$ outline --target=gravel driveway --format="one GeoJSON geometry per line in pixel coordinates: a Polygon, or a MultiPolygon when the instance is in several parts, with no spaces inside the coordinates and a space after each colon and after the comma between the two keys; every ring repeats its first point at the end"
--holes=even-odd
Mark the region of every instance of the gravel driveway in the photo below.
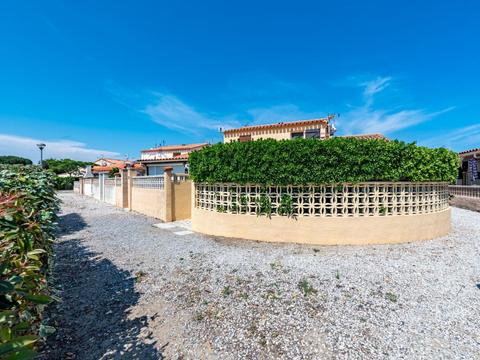
{"type": "Polygon", "coordinates": [[[275,244],[216,238],[196,234],[176,235],[177,229],[154,228],[155,219],[124,211],[72,193],[62,193],[61,236],[56,245],[56,265],[52,279],[63,301],[50,310],[50,322],[59,328],[56,335],[52,335],[40,358],[45,359],[211,359],[474,359],[480,352],[480,213],[453,208],[453,232],[447,237],[431,241],[391,246],[314,246],[275,244]]]}

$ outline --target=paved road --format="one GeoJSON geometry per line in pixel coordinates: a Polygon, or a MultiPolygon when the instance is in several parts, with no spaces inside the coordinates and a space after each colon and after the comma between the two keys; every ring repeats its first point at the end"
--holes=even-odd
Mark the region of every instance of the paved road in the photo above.
{"type": "Polygon", "coordinates": [[[62,193],[63,207],[60,219],[61,235],[55,246],[56,255],[53,282],[63,300],[51,312],[50,321],[58,327],[58,333],[51,337],[41,359],[112,359],[202,358],[236,359],[242,358],[271,359],[389,359],[476,358],[480,346],[480,213],[453,208],[454,231],[448,237],[426,242],[392,246],[346,247],[315,247],[299,245],[266,244],[240,240],[212,238],[189,232],[181,227],[163,229],[151,226],[158,221],[69,193],[62,193]]]}

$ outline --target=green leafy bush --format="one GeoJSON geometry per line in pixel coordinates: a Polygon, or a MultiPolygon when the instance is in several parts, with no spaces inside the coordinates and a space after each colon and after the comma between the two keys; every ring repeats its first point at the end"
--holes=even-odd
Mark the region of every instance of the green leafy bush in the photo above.
{"type": "Polygon", "coordinates": [[[321,184],[373,181],[439,181],[454,182],[458,171],[458,154],[444,148],[432,149],[401,141],[369,140],[350,138],[333,138],[321,141],[313,139],[277,140],[264,140],[218,144],[191,153],[189,157],[189,168],[192,179],[197,182],[232,182],[241,184],[252,183],[271,185],[306,184],[312,183],[321,184]]]}
{"type": "Polygon", "coordinates": [[[54,329],[41,324],[41,317],[45,306],[52,301],[48,288],[46,279],[52,240],[54,236],[58,200],[55,196],[53,175],[34,166],[18,167],[4,167],[0,168],[0,358],[30,359],[35,355],[33,348],[38,339],[51,333],[54,329]]]}
{"type": "Polygon", "coordinates": [[[79,179],[78,178],[72,177],[65,177],[55,176],[54,179],[55,185],[55,189],[58,190],[71,190],[73,189],[74,181],[79,179]]]}

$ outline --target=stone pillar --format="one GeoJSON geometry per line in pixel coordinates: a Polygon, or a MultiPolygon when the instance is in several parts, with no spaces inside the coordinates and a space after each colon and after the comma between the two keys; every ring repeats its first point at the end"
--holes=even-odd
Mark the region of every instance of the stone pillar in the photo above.
{"type": "Polygon", "coordinates": [[[174,205],[173,193],[172,172],[173,168],[171,167],[164,167],[164,180],[165,202],[165,217],[164,221],[169,222],[173,221],[173,203],[174,205]]]}
{"type": "Polygon", "coordinates": [[[129,199],[128,190],[128,173],[127,169],[122,169],[120,170],[121,180],[121,207],[124,208],[129,208],[129,204],[128,199],[129,199]]]}

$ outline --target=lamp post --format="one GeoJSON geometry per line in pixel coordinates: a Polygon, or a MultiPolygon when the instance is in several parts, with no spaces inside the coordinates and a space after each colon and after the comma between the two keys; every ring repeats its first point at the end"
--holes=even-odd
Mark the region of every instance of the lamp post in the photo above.
{"type": "Polygon", "coordinates": [[[42,169],[43,167],[43,150],[46,146],[46,144],[42,143],[38,144],[37,145],[37,146],[40,150],[40,165],[42,169]]]}

